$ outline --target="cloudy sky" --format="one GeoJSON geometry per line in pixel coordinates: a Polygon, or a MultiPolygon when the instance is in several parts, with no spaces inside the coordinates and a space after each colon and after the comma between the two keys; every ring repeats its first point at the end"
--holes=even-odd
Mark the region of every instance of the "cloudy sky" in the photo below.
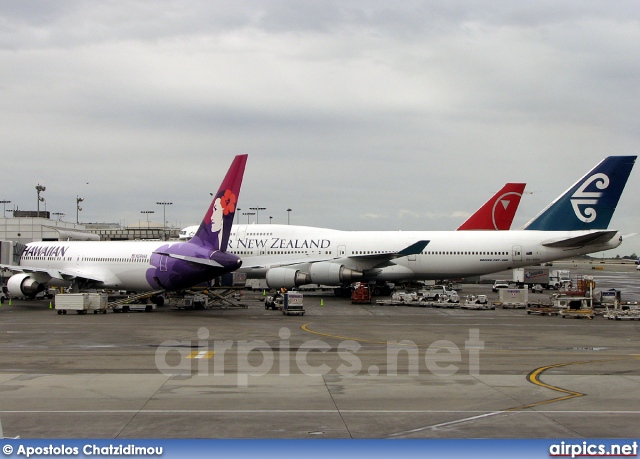
{"type": "MultiPolygon", "coordinates": [[[[250,154],[239,204],[240,208],[265,207],[259,222],[287,223],[287,208],[291,208],[291,224],[374,230],[446,230],[455,228],[508,180],[528,183],[514,226],[518,228],[607,155],[637,155],[640,144],[640,7],[637,1],[403,1],[307,1],[277,0],[96,2],[4,0],[0,6],[0,140],[2,151],[2,196],[23,210],[36,210],[36,184],[45,185],[46,210],[66,213],[65,220],[75,221],[75,196],[84,197],[80,221],[136,224],[147,217],[140,211],[153,210],[152,220],[162,222],[160,201],[172,201],[165,214],[170,224],[182,227],[199,223],[234,154],[250,154]]],[[[624,232],[640,231],[639,165],[635,167],[611,226],[624,232]]],[[[640,236],[619,248],[622,254],[640,251],[640,236]]]]}

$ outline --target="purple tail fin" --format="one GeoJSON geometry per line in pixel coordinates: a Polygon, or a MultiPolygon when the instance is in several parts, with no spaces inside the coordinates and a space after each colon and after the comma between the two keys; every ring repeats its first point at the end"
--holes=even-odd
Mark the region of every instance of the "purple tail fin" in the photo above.
{"type": "Polygon", "coordinates": [[[198,230],[194,236],[189,242],[196,245],[210,248],[214,250],[226,251],[230,233],[236,209],[246,163],[248,155],[237,155],[231,165],[222,183],[202,221],[198,230]]]}

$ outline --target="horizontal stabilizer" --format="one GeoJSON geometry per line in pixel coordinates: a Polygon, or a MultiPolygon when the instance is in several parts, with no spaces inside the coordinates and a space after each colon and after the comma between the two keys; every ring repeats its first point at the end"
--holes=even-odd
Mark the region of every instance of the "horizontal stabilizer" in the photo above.
{"type": "Polygon", "coordinates": [[[574,249],[593,244],[606,242],[613,238],[618,232],[614,230],[607,231],[598,231],[574,237],[550,241],[541,243],[546,247],[574,249]]]}
{"type": "Polygon", "coordinates": [[[206,266],[211,267],[224,267],[219,263],[215,261],[205,258],[200,258],[183,255],[167,253],[163,252],[153,252],[154,254],[163,255],[172,258],[192,263],[206,266]]]}

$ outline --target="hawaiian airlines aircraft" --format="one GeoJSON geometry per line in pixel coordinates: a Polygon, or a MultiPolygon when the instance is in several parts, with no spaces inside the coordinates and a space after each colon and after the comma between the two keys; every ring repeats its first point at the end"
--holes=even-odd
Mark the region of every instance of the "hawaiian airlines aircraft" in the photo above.
{"type": "Polygon", "coordinates": [[[243,267],[238,271],[246,272],[248,278],[266,278],[268,286],[291,288],[306,284],[347,285],[355,281],[396,281],[456,278],[492,273],[518,267],[612,249],[620,245],[623,237],[616,231],[607,229],[622,192],[635,162],[636,156],[613,156],[605,159],[579,180],[525,226],[523,230],[499,231],[344,231],[322,228],[282,225],[236,225],[229,240],[229,250],[243,258],[243,267]],[[421,244],[427,244],[418,254],[415,249],[421,244]]]}
{"type": "Polygon", "coordinates": [[[53,281],[70,283],[75,291],[93,288],[110,288],[142,292],[158,290],[178,290],[185,289],[238,269],[242,264],[239,256],[226,252],[247,159],[247,155],[240,155],[235,158],[193,238],[187,242],[155,241],[79,241],[35,242],[27,244],[20,258],[19,265],[0,265],[0,267],[15,272],[9,279],[7,285],[10,294],[15,297],[32,296],[45,289],[47,284],[53,281]]]}

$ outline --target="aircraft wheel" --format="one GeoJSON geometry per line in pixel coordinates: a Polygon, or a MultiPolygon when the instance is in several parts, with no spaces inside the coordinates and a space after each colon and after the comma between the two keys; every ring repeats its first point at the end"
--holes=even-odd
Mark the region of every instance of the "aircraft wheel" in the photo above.
{"type": "Polygon", "coordinates": [[[57,312],[58,315],[61,315],[62,313],[61,309],[60,311],[59,309],[57,312]]]}
{"type": "Polygon", "coordinates": [[[154,304],[159,307],[163,306],[165,301],[164,297],[160,296],[154,296],[156,297],[152,297],[151,299],[154,304]]]}

